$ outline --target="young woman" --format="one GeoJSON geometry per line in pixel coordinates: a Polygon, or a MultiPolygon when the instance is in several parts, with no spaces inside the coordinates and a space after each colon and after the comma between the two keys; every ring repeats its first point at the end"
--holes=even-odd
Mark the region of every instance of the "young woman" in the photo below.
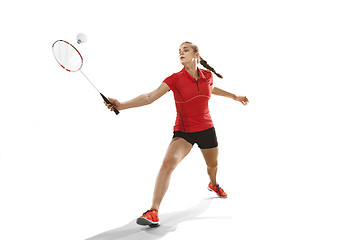
{"type": "MultiPolygon", "coordinates": [[[[196,142],[203,155],[207,165],[207,171],[210,178],[208,189],[214,192],[221,198],[226,198],[227,194],[224,191],[218,184],[216,178],[218,162],[218,145],[215,131],[211,117],[209,113],[208,102],[212,94],[231,98],[245,105],[249,102],[245,96],[237,96],[213,86],[213,80],[212,71],[217,77],[223,78],[213,68],[209,66],[205,60],[200,57],[198,47],[194,44],[190,42],[185,42],[181,44],[179,51],[179,57],[181,64],[185,67],[179,72],[173,74],[164,80],[158,88],[150,93],[144,94],[126,102],[120,102],[115,99],[109,98],[110,102],[119,110],[138,107],[150,104],[161,97],[170,90],[173,91],[177,113],[173,138],[169,146],[156,180],[151,209],[146,212],[136,220],[139,225],[159,226],[158,210],[161,202],[168,188],[171,175],[175,168],[190,151],[196,142]],[[209,70],[199,69],[197,64],[199,63],[209,70]]],[[[113,111],[112,107],[107,104],[108,108],[113,111]]]]}

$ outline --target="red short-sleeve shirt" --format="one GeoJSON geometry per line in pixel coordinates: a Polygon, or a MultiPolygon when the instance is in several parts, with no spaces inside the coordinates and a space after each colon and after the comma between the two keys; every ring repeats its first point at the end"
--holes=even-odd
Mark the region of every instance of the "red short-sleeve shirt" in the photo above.
{"type": "Polygon", "coordinates": [[[188,73],[184,67],[180,72],[172,74],[162,82],[166,83],[173,92],[176,106],[177,114],[174,131],[191,132],[196,132],[205,130],[214,126],[209,111],[208,102],[211,96],[211,87],[213,84],[213,77],[211,71],[200,69],[198,67],[199,77],[198,81],[188,73]]]}

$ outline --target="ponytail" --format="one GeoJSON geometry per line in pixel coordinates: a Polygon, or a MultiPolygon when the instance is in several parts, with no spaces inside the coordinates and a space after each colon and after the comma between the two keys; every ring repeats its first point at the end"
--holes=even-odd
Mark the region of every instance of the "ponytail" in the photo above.
{"type": "MultiPolygon", "coordinates": [[[[208,65],[207,61],[206,61],[200,56],[199,55],[198,63],[200,62],[201,65],[204,66],[204,67],[212,72],[218,77],[222,79],[223,77],[222,75],[216,72],[214,68],[213,68],[209,65],[208,65]]],[[[187,41],[182,43],[183,44],[190,44],[195,53],[198,53],[199,51],[199,47],[198,49],[197,45],[196,45],[191,42],[187,41]]]]}
{"type": "Polygon", "coordinates": [[[208,64],[207,61],[206,61],[200,56],[199,55],[200,60],[200,64],[203,66],[207,69],[214,73],[216,76],[222,79],[223,79],[223,76],[215,71],[215,69],[208,64]]]}

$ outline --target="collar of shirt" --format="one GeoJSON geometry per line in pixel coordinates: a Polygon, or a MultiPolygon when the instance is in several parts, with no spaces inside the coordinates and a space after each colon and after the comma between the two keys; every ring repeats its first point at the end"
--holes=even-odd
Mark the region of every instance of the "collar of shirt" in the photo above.
{"type": "MultiPolygon", "coordinates": [[[[185,72],[184,73],[188,78],[194,82],[196,82],[196,79],[190,75],[186,69],[184,68],[186,67],[184,67],[181,72],[185,72]]],[[[199,81],[204,80],[206,80],[205,76],[201,69],[197,68],[198,69],[199,77],[199,81]]]]}

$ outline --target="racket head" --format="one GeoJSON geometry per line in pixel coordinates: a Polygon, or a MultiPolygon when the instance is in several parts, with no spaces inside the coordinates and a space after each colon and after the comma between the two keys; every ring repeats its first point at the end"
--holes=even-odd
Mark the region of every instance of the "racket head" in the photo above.
{"type": "Polygon", "coordinates": [[[53,43],[52,48],[53,54],[56,60],[62,68],[69,72],[75,72],[80,70],[83,64],[83,58],[80,53],[73,45],[66,41],[62,40],[58,40],[53,43]]]}

